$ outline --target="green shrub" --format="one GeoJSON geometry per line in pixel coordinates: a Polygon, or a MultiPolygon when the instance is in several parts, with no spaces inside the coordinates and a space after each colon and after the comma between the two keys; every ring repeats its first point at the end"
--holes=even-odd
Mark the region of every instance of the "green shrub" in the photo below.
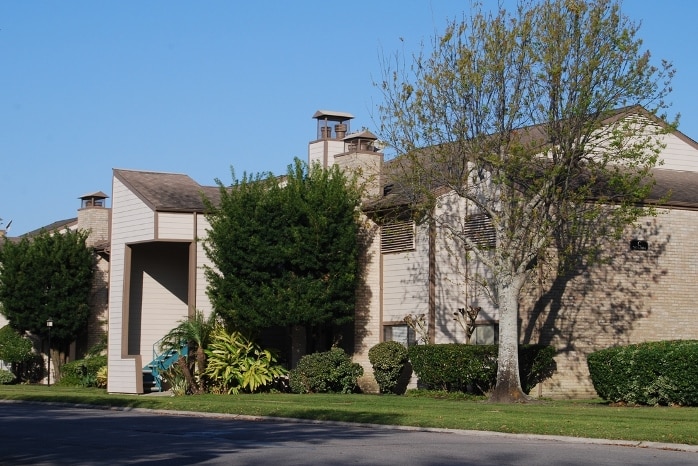
{"type": "Polygon", "coordinates": [[[295,393],[350,393],[357,390],[357,378],[364,374],[361,364],[353,363],[350,358],[341,348],[333,347],[330,351],[315,353],[303,356],[299,362],[298,366],[289,373],[289,383],[291,390],[295,393]]]}
{"type": "Polygon", "coordinates": [[[414,371],[418,375],[420,384],[430,390],[458,391],[476,393],[485,393],[493,387],[496,380],[496,371],[497,347],[492,345],[438,344],[433,345],[417,345],[409,348],[409,358],[414,371]]]}
{"type": "Polygon", "coordinates": [[[229,333],[222,327],[217,327],[212,334],[212,342],[205,351],[208,359],[205,373],[217,391],[236,394],[241,390],[248,392],[255,392],[268,387],[286,373],[285,369],[277,363],[277,357],[269,350],[263,349],[237,331],[229,333]]]}
{"type": "Polygon", "coordinates": [[[95,356],[79,360],[68,362],[61,367],[61,372],[57,385],[79,387],[97,387],[97,376],[99,369],[107,365],[107,356],[101,356],[95,356]]]}
{"type": "MultiPolygon", "coordinates": [[[[414,372],[418,375],[420,384],[429,390],[459,391],[477,394],[488,393],[496,384],[498,345],[437,344],[436,345],[418,345],[409,348],[409,356],[414,372]]],[[[528,394],[535,385],[551,375],[554,369],[554,349],[548,346],[538,345],[519,345],[519,357],[520,377],[523,391],[528,394]]]]}
{"type": "Polygon", "coordinates": [[[191,394],[190,388],[180,364],[172,364],[163,374],[164,382],[168,385],[173,396],[183,396],[191,394]]]}
{"type": "Polygon", "coordinates": [[[96,382],[95,387],[99,388],[107,389],[108,372],[108,368],[106,365],[99,368],[96,374],[96,382]]]}
{"type": "Polygon", "coordinates": [[[606,401],[646,405],[667,405],[698,406],[698,387],[695,382],[698,378],[698,340],[678,340],[670,341],[650,342],[609,348],[597,351],[588,355],[587,361],[592,382],[598,395],[606,401]]]}
{"type": "Polygon", "coordinates": [[[0,369],[0,385],[9,384],[13,383],[15,380],[15,375],[11,372],[7,370],[3,369],[0,369]]]}
{"type": "Polygon", "coordinates": [[[0,360],[10,363],[21,363],[30,361],[33,355],[32,350],[32,344],[30,340],[18,332],[9,325],[0,328],[0,360]]]}
{"type": "Polygon", "coordinates": [[[400,343],[395,341],[385,341],[378,344],[369,349],[368,356],[373,369],[374,376],[379,386],[381,393],[399,393],[398,383],[408,361],[408,351],[406,347],[400,343]]]}
{"type": "Polygon", "coordinates": [[[554,357],[556,352],[554,347],[546,345],[519,345],[519,373],[523,391],[527,394],[538,384],[552,376],[556,368],[554,357]]]}

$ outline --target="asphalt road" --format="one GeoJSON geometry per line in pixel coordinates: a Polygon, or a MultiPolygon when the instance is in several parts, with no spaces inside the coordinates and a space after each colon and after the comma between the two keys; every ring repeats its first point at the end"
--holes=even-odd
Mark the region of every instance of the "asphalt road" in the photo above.
{"type": "Polygon", "coordinates": [[[154,412],[146,410],[123,410],[92,409],[55,404],[0,402],[0,465],[194,465],[346,465],[352,464],[381,465],[639,465],[666,466],[698,464],[698,448],[685,447],[683,451],[666,450],[664,445],[645,446],[611,445],[577,439],[551,438],[464,431],[430,431],[338,423],[318,423],[272,419],[255,419],[230,416],[154,412]]]}

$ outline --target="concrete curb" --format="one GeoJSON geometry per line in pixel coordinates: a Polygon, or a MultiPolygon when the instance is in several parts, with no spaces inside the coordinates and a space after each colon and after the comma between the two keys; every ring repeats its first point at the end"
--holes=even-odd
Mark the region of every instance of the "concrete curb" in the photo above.
{"type": "Polygon", "coordinates": [[[17,400],[0,400],[0,403],[19,403],[48,405],[78,408],[149,413],[161,415],[230,419],[250,421],[262,421],[267,420],[281,422],[339,426],[390,430],[417,431],[444,433],[466,436],[491,436],[532,440],[587,444],[605,445],[652,449],[698,453],[698,445],[694,445],[643,441],[622,440],[531,434],[518,434],[487,431],[421,427],[347,422],[343,421],[331,421],[313,420],[267,416],[256,416],[237,414],[211,413],[143,408],[135,408],[54,402],[40,402],[17,400]]]}

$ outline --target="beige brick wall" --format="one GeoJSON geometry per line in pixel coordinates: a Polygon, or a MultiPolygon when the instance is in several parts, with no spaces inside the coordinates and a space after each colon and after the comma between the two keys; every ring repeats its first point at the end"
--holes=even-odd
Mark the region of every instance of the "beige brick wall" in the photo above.
{"type": "Polygon", "coordinates": [[[87,246],[91,247],[99,243],[109,240],[109,230],[111,209],[102,207],[86,207],[78,210],[78,220],[77,229],[85,231],[89,231],[89,236],[87,240],[87,246]]]}
{"type": "Polygon", "coordinates": [[[572,276],[552,278],[542,272],[523,295],[521,310],[521,342],[553,344],[559,353],[556,357],[557,371],[551,379],[541,384],[532,394],[548,397],[567,397],[596,396],[587,371],[586,357],[590,352],[613,345],[672,339],[698,339],[698,323],[695,300],[698,265],[698,244],[695,237],[698,224],[698,212],[686,210],[662,210],[657,217],[643,219],[639,227],[629,229],[620,240],[609,242],[606,249],[613,252],[611,262],[604,265],[597,265],[572,276]],[[647,240],[650,246],[648,251],[630,251],[630,240],[634,238],[647,240]]]}
{"type": "Polygon", "coordinates": [[[97,256],[94,276],[91,293],[89,299],[90,313],[88,318],[86,350],[103,341],[106,336],[107,330],[108,312],[108,284],[109,262],[102,257],[97,256]]]}
{"type": "MultiPolygon", "coordinates": [[[[87,333],[84,350],[88,350],[95,345],[102,342],[105,337],[108,317],[108,296],[109,262],[105,256],[96,255],[96,262],[91,293],[89,298],[90,314],[88,318],[87,333]]],[[[78,229],[89,233],[86,243],[89,248],[109,240],[109,230],[111,209],[103,207],[92,206],[78,209],[78,229]]]]}
{"type": "Polygon", "coordinates": [[[359,379],[359,385],[364,392],[378,392],[378,387],[373,375],[372,368],[368,358],[369,349],[380,342],[381,315],[380,298],[380,289],[377,285],[381,282],[380,275],[380,237],[377,224],[363,216],[362,221],[363,227],[360,239],[360,265],[362,272],[361,280],[357,293],[357,301],[354,326],[355,334],[353,361],[361,364],[364,370],[364,376],[359,379]]]}

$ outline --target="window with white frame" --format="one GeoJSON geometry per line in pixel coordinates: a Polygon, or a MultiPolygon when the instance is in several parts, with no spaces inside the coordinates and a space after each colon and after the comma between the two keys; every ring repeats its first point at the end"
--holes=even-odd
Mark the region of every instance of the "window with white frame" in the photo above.
{"type": "Polygon", "coordinates": [[[407,347],[412,346],[417,344],[416,336],[414,330],[406,324],[388,324],[383,326],[383,341],[397,341],[407,347]]]}

